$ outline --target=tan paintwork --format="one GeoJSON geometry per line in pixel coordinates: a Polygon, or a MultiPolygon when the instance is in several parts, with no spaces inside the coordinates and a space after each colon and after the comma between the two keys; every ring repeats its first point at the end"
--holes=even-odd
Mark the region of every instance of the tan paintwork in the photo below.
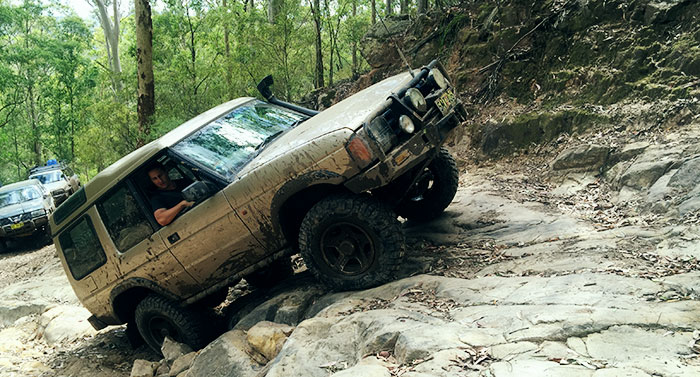
{"type": "MultiPolygon", "coordinates": [[[[95,207],[95,202],[117,184],[131,175],[161,152],[209,123],[253,98],[242,98],[220,105],[192,119],[160,138],[124,157],[100,173],[84,186],[87,201],[58,225],[50,217],[58,252],[72,286],[82,303],[103,323],[120,323],[111,300],[114,293],[137,279],[151,282],[170,296],[188,303],[259,267],[262,262],[278,256],[289,245],[281,231],[274,203],[286,200],[299,190],[318,184],[341,186],[354,179],[359,188],[363,182],[357,179],[362,170],[350,156],[345,148],[346,143],[398,86],[404,84],[412,78],[407,72],[387,79],[350,97],[286,132],[272,142],[241,170],[231,184],[183,214],[172,223],[159,229],[128,250],[118,250],[95,207]],[[82,215],[89,215],[107,257],[106,263],[79,281],[72,279],[58,238],[63,230],[82,215]]],[[[367,171],[387,170],[386,166],[378,164],[367,171]]],[[[417,156],[405,156],[404,160],[415,160],[417,156]]]]}
{"type": "Polygon", "coordinates": [[[359,92],[334,105],[276,139],[257,158],[244,168],[240,174],[244,174],[279,157],[284,156],[291,150],[302,146],[311,140],[315,140],[324,135],[345,128],[351,132],[360,127],[365,119],[379,104],[383,103],[394,89],[410,80],[410,76],[407,72],[386,79],[359,92]],[[274,148],[275,145],[284,147],[274,148]]]}

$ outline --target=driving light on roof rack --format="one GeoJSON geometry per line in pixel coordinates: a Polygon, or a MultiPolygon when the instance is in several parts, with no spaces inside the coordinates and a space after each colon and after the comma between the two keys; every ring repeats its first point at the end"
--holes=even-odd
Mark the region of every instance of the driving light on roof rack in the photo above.
{"type": "Polygon", "coordinates": [[[424,113],[427,109],[427,104],[425,98],[419,90],[415,88],[411,88],[406,91],[406,97],[409,101],[412,107],[419,112],[424,113]]]}
{"type": "Polygon", "coordinates": [[[432,68],[430,71],[430,75],[429,75],[441,89],[445,89],[449,86],[449,82],[438,68],[432,68]]]}
{"type": "Polygon", "coordinates": [[[409,134],[413,133],[415,130],[415,126],[413,122],[409,117],[405,115],[401,115],[399,118],[399,125],[401,129],[405,132],[409,134]]]}

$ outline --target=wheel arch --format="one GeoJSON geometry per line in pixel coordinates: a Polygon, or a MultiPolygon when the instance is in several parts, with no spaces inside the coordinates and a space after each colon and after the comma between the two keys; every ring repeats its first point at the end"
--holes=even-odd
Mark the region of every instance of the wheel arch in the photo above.
{"type": "Polygon", "coordinates": [[[342,184],[346,179],[340,174],[325,170],[316,170],[301,175],[283,185],[276,193],[271,203],[271,213],[274,226],[282,232],[284,236],[296,252],[297,249],[297,236],[302,220],[310,208],[322,199],[329,195],[349,192],[342,184]]]}
{"type": "Polygon", "coordinates": [[[179,298],[165,290],[156,283],[150,280],[143,278],[130,278],[116,286],[110,293],[110,300],[113,311],[118,320],[123,323],[131,322],[133,320],[136,307],[140,301],[150,294],[157,294],[174,301],[179,301],[179,298]]]}

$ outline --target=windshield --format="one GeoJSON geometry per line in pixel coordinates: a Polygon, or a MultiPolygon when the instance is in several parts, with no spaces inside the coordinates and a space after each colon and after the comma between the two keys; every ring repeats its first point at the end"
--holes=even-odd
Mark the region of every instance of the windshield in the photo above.
{"type": "Polygon", "coordinates": [[[39,180],[42,184],[45,184],[58,181],[62,179],[61,175],[61,171],[52,171],[44,173],[33,175],[28,178],[31,179],[35,179],[39,180]]]}
{"type": "Polygon", "coordinates": [[[25,187],[14,190],[0,193],[0,207],[4,207],[39,198],[41,197],[39,190],[35,187],[25,187]]]}
{"type": "Polygon", "coordinates": [[[223,176],[227,181],[232,181],[237,171],[255,155],[257,147],[276,135],[290,128],[297,122],[306,119],[304,115],[260,101],[255,100],[237,108],[206,126],[173,146],[173,150],[198,162],[223,176]]]}

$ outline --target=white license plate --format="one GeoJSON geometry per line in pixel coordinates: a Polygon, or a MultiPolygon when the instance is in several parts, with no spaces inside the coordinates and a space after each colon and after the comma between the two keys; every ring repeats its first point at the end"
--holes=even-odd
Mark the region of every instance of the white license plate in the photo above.
{"type": "Polygon", "coordinates": [[[437,99],[436,104],[439,109],[443,115],[447,115],[447,114],[454,104],[455,102],[455,98],[454,94],[451,90],[447,90],[437,99]]]}
{"type": "Polygon", "coordinates": [[[11,223],[10,228],[13,230],[19,229],[23,227],[24,225],[24,223],[22,222],[18,223],[12,224],[11,223]]]}

